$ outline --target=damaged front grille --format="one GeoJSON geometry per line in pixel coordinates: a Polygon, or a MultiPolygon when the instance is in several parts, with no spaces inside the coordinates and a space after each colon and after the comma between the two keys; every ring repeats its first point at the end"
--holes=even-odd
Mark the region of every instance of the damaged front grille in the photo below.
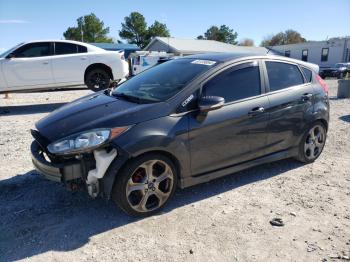
{"type": "Polygon", "coordinates": [[[37,130],[32,129],[30,130],[33,137],[38,143],[40,145],[41,149],[47,153],[47,147],[50,143],[50,141],[39,133],[37,130]]]}

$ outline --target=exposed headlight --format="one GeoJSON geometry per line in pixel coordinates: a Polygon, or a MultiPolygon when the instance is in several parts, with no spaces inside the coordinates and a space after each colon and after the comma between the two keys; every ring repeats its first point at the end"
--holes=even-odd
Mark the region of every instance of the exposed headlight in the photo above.
{"type": "Polygon", "coordinates": [[[54,142],[48,145],[47,149],[48,149],[50,153],[55,154],[69,154],[83,152],[91,150],[96,148],[104,144],[105,142],[118,136],[130,128],[128,127],[117,127],[119,128],[107,129],[99,129],[87,131],[72,135],[63,139],[54,142]]]}

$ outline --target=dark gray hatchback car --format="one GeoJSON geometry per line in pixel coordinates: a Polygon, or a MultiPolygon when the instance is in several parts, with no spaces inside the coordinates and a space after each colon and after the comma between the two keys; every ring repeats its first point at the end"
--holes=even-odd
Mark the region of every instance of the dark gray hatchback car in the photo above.
{"type": "Polygon", "coordinates": [[[150,215],[164,206],[172,196],[177,186],[183,188],[201,183],[261,164],[286,158],[294,157],[303,162],[312,162],[320,155],[325,144],[329,118],[328,88],[310,63],[277,56],[258,56],[248,53],[221,54],[196,55],[173,60],[154,67],[128,80],[113,90],[93,94],[79,99],[62,107],[36,123],[36,129],[31,131],[34,139],[31,147],[33,163],[37,169],[49,179],[65,183],[74,189],[84,184],[92,197],[100,196],[113,199],[126,213],[136,216],[150,215]]]}

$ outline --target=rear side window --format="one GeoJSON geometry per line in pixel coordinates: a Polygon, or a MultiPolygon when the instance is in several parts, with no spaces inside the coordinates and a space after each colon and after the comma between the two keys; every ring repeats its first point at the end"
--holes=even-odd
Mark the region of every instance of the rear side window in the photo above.
{"type": "Polygon", "coordinates": [[[22,58],[36,57],[47,56],[51,55],[51,47],[49,42],[39,42],[37,43],[33,43],[27,44],[19,48],[14,52],[15,56],[15,57],[22,58]]]}
{"type": "Polygon", "coordinates": [[[211,79],[204,85],[203,94],[205,96],[216,96],[223,97],[226,103],[258,95],[261,93],[261,89],[260,76],[259,68],[256,62],[242,64],[229,69],[223,72],[211,79]]]}
{"type": "Polygon", "coordinates": [[[303,77],[300,71],[296,65],[281,62],[277,62],[265,61],[269,80],[270,92],[274,91],[279,90],[293,86],[303,84],[304,82],[303,77]]]}
{"type": "Polygon", "coordinates": [[[55,44],[55,54],[57,55],[72,54],[77,53],[77,45],[69,43],[57,42],[55,44]]]}
{"type": "Polygon", "coordinates": [[[301,67],[303,72],[306,79],[306,82],[312,82],[312,71],[306,68],[302,67],[301,67]]]}

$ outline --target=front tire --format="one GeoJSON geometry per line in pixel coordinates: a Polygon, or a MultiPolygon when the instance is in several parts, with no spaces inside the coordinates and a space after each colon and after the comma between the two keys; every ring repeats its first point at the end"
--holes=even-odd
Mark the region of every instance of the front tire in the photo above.
{"type": "Polygon", "coordinates": [[[151,215],[159,211],[171,198],[176,190],[177,180],[177,170],[173,162],[164,155],[152,153],[136,158],[126,165],[117,175],[112,194],[113,201],[125,212],[130,216],[139,217],[143,217],[151,215]]]}
{"type": "Polygon", "coordinates": [[[96,68],[91,70],[86,74],[86,76],[85,83],[89,89],[95,92],[103,90],[108,88],[110,83],[111,78],[109,74],[106,70],[100,68],[96,68]]]}
{"type": "Polygon", "coordinates": [[[316,121],[308,130],[304,135],[299,145],[299,155],[297,156],[297,160],[298,160],[305,163],[311,163],[313,162],[319,157],[323,150],[326,140],[327,132],[326,128],[322,122],[316,121]]]}

